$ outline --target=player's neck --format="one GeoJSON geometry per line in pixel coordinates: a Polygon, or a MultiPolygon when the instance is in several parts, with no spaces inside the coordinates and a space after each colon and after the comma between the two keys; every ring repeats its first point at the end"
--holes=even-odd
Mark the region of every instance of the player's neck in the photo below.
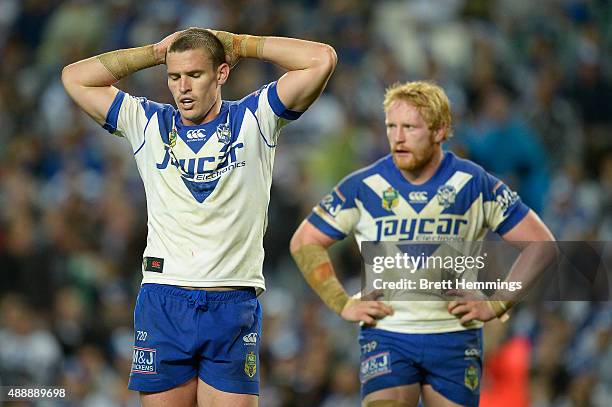
{"type": "Polygon", "coordinates": [[[404,178],[408,180],[410,183],[418,185],[423,184],[430,180],[434,175],[440,166],[442,162],[444,155],[441,147],[439,145],[434,152],[431,159],[424,166],[417,169],[411,171],[400,169],[400,171],[404,178]]]}
{"type": "Polygon", "coordinates": [[[217,97],[209,110],[205,114],[201,119],[192,121],[181,118],[184,125],[191,126],[197,126],[205,124],[210,122],[216,118],[219,114],[221,110],[222,102],[221,94],[219,93],[217,97]]]}

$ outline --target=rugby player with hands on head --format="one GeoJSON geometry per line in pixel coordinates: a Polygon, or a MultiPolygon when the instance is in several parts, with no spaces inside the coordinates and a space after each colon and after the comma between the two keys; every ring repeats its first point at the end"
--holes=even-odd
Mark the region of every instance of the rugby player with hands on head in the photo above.
{"type": "Polygon", "coordinates": [[[133,361],[128,388],[139,391],[143,406],[232,406],[257,406],[259,389],[259,349],[262,313],[257,297],[265,288],[263,273],[263,236],[265,232],[275,150],[281,128],[301,115],[320,95],[336,66],[337,58],[333,48],[325,44],[290,38],[237,35],[223,31],[190,28],[171,34],[156,44],[109,52],[73,63],[63,68],[62,81],[67,92],[79,107],[111,133],[126,139],[131,147],[143,182],[147,200],[148,234],[142,265],[143,280],[135,307],[133,361]],[[273,63],[287,71],[278,80],[263,86],[238,101],[226,101],[221,98],[221,89],[239,58],[254,58],[273,63]],[[114,85],[135,71],[166,63],[168,86],[177,107],[154,102],[142,97],[133,97],[114,85]]]}

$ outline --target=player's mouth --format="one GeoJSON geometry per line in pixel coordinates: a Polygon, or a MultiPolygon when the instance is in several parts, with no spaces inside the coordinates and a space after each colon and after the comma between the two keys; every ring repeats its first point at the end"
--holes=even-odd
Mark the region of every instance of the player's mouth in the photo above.
{"type": "Polygon", "coordinates": [[[194,107],[195,103],[195,100],[191,98],[187,97],[181,97],[179,100],[179,105],[185,110],[190,110],[194,107]]]}
{"type": "Polygon", "coordinates": [[[393,153],[395,156],[402,157],[402,158],[410,156],[412,154],[409,150],[401,148],[397,148],[393,150],[393,153]]]}

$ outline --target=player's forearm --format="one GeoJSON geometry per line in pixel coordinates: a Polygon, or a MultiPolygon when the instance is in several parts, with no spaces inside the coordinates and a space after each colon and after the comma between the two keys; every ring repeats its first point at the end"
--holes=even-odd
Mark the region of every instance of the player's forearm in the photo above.
{"type": "Polygon", "coordinates": [[[65,67],[62,73],[62,79],[65,84],[71,84],[86,87],[104,87],[112,85],[121,79],[135,72],[164,62],[165,55],[161,55],[154,45],[150,45],[141,47],[117,50],[98,55],[72,64],[65,67]]]}
{"type": "Polygon", "coordinates": [[[527,242],[522,249],[520,254],[513,264],[509,273],[505,280],[509,282],[521,282],[521,289],[513,292],[505,291],[498,291],[493,296],[494,299],[513,301],[516,302],[526,295],[535,282],[543,275],[544,271],[554,263],[558,254],[558,249],[555,241],[541,241],[537,242],[527,242]]]}
{"type": "Polygon", "coordinates": [[[308,244],[301,246],[292,248],[291,254],[307,282],[327,306],[339,315],[342,311],[349,299],[348,295],[337,278],[333,269],[332,263],[326,250],[323,246],[314,244],[308,244]]]}
{"type": "Polygon", "coordinates": [[[534,284],[555,261],[558,255],[558,249],[554,241],[546,241],[542,242],[529,242],[523,247],[519,256],[514,263],[508,275],[505,280],[507,282],[520,282],[521,289],[513,292],[507,291],[498,291],[492,295],[488,303],[498,317],[504,321],[508,318],[506,313],[518,302],[526,295],[534,284]]]}

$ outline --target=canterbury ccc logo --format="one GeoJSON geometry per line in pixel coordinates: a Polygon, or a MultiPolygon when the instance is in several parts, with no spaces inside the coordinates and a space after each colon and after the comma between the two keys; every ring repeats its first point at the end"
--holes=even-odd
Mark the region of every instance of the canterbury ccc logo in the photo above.
{"type": "Polygon", "coordinates": [[[205,133],[203,129],[196,129],[192,130],[188,130],[186,134],[187,139],[197,139],[205,137],[205,133]]]}
{"type": "Polygon", "coordinates": [[[243,341],[247,344],[256,344],[257,340],[257,334],[255,331],[244,336],[243,337],[243,341]]]}
{"type": "Polygon", "coordinates": [[[427,192],[425,191],[413,191],[409,193],[409,201],[415,203],[426,203],[428,200],[427,192]]]}

